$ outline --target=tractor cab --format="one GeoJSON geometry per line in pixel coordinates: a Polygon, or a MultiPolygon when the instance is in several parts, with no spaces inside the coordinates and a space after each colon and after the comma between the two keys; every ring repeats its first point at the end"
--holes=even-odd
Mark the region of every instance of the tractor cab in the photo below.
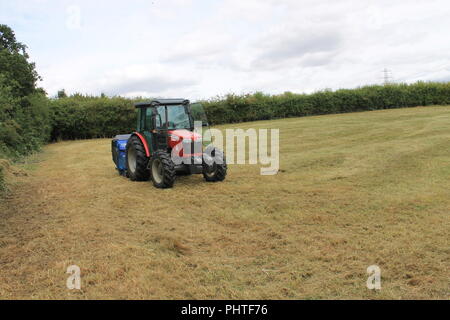
{"type": "Polygon", "coordinates": [[[206,115],[201,104],[191,104],[189,100],[181,99],[159,99],[134,105],[138,108],[137,131],[130,136],[126,145],[126,175],[133,181],[144,181],[152,178],[154,185],[159,188],[167,188],[172,187],[177,173],[186,175],[193,174],[203,174],[206,181],[224,181],[226,174],[227,168],[222,151],[215,148],[208,150],[203,150],[203,138],[201,134],[194,131],[195,127],[195,121],[201,121],[203,128],[208,126],[206,115]]]}
{"type": "MultiPolygon", "coordinates": [[[[200,141],[201,137],[194,133],[194,118],[192,112],[192,106],[188,100],[178,99],[162,99],[149,102],[136,104],[138,111],[138,116],[137,131],[143,135],[149,143],[150,152],[154,152],[160,150],[169,151],[180,141],[200,141]]],[[[197,108],[202,108],[200,104],[197,108]]]]}

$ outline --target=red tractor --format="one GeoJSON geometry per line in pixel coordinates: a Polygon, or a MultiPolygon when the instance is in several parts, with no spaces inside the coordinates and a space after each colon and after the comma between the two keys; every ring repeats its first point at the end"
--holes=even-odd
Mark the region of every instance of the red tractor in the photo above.
{"type": "Polygon", "coordinates": [[[208,127],[206,115],[201,104],[191,104],[189,100],[179,99],[160,99],[136,104],[138,111],[137,131],[130,135],[121,135],[114,138],[112,144],[113,159],[119,172],[134,181],[147,181],[151,178],[155,187],[160,188],[172,188],[177,175],[203,174],[205,180],[209,182],[223,181],[227,174],[227,164],[223,153],[220,149],[210,146],[205,149],[202,135],[194,131],[194,122],[202,123],[202,128],[208,127]]]}

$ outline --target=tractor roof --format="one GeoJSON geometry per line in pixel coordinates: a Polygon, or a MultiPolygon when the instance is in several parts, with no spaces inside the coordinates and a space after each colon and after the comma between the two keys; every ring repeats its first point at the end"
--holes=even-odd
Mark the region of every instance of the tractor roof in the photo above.
{"type": "Polygon", "coordinates": [[[150,106],[167,105],[185,105],[190,103],[190,101],[185,99],[156,99],[149,101],[135,104],[136,109],[137,108],[141,108],[150,106]]]}

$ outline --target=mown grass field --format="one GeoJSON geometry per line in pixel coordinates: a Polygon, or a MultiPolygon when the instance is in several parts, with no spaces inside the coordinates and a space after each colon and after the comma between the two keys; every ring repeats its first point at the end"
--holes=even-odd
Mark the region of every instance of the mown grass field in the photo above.
{"type": "Polygon", "coordinates": [[[180,177],[173,190],[155,190],[150,182],[134,183],[116,175],[110,153],[110,139],[64,142],[48,146],[43,153],[30,158],[10,175],[13,191],[0,203],[0,298],[87,299],[374,299],[450,299],[450,107],[426,107],[257,122],[230,126],[236,128],[280,128],[281,172],[275,176],[259,176],[259,166],[230,165],[227,181],[219,184],[206,184],[200,176],[180,177]],[[82,291],[69,291],[66,287],[66,267],[76,264],[82,269],[82,291]],[[382,289],[376,292],[366,289],[366,268],[376,264],[382,269],[382,289]]]}

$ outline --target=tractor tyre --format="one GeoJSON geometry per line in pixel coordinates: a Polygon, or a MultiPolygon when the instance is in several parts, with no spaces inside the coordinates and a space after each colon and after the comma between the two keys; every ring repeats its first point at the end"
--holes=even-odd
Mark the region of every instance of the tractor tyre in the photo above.
{"type": "Polygon", "coordinates": [[[213,164],[204,163],[203,169],[203,173],[204,179],[208,182],[220,182],[225,180],[227,173],[227,166],[226,159],[223,153],[220,149],[214,148],[212,150],[208,150],[205,152],[213,158],[213,164]]]}
{"type": "Polygon", "coordinates": [[[175,166],[173,162],[169,153],[163,151],[159,151],[154,153],[150,160],[150,171],[153,183],[155,187],[163,189],[172,188],[174,184],[176,177],[176,173],[175,166]]]}
{"type": "Polygon", "coordinates": [[[146,154],[144,146],[141,140],[136,136],[132,136],[129,140],[127,144],[126,150],[127,154],[127,172],[126,174],[128,178],[133,181],[148,181],[150,178],[150,173],[148,169],[148,164],[149,160],[146,154]]]}

